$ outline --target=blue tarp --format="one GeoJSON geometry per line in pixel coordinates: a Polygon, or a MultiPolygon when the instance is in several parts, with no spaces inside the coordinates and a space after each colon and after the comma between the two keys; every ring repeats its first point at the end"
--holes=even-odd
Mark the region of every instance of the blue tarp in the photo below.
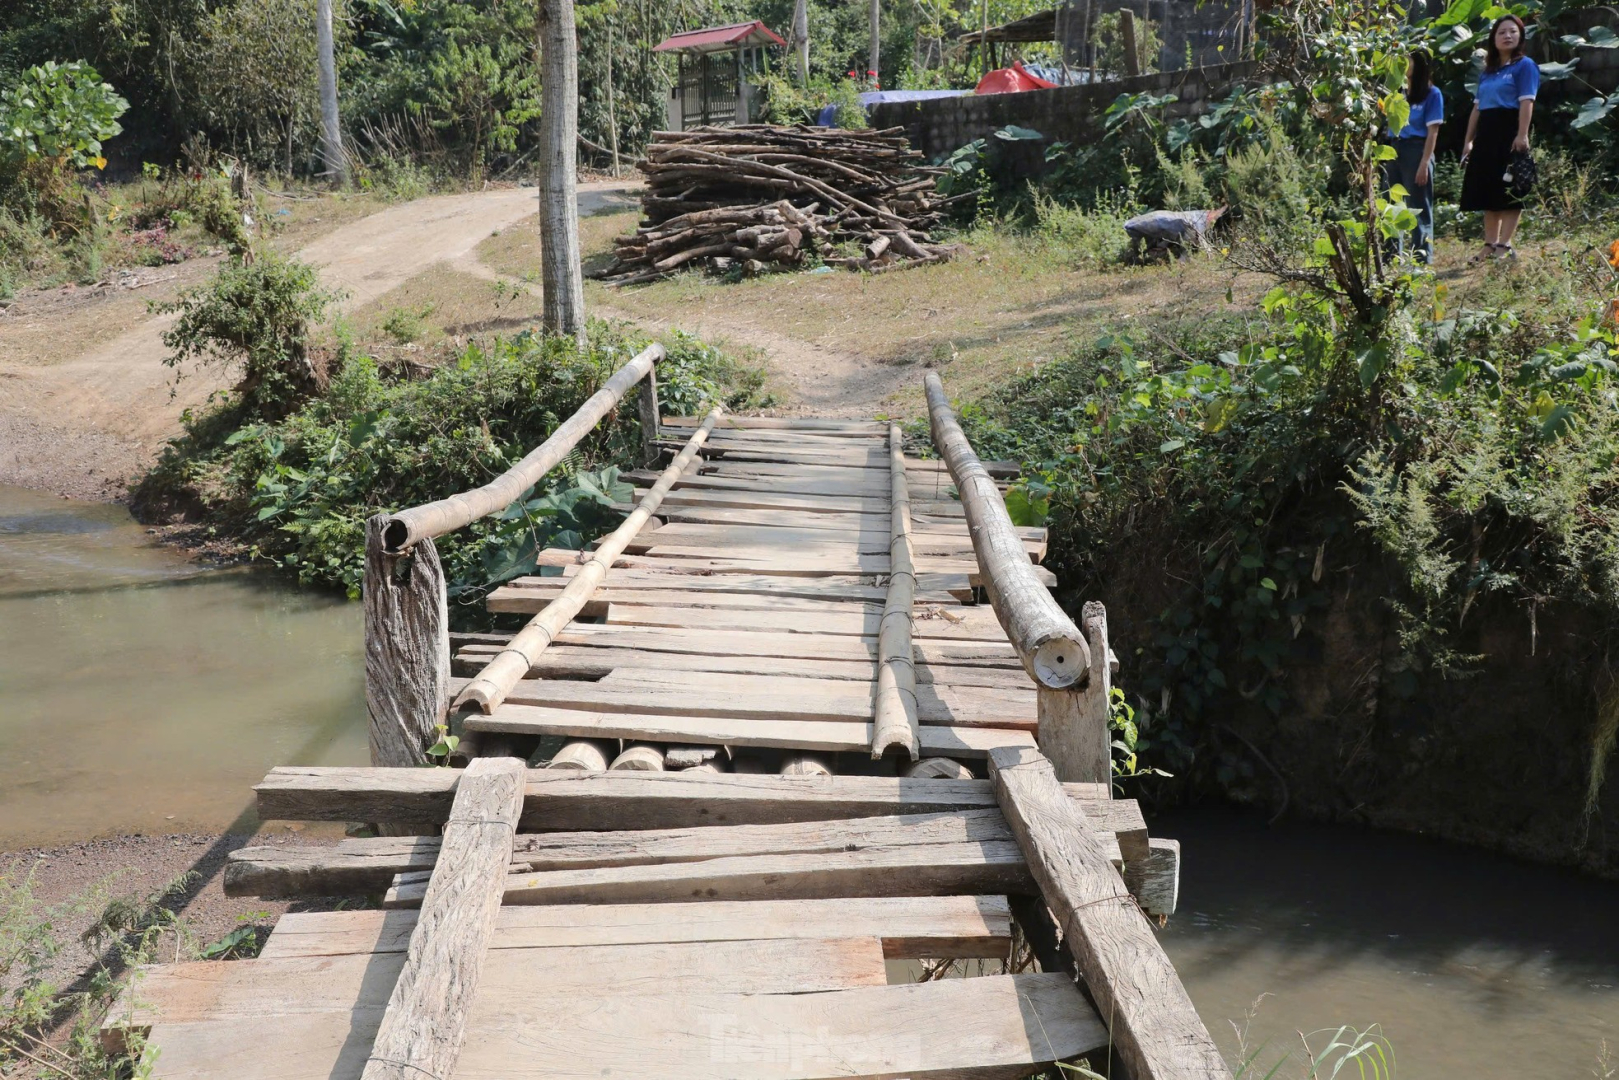
{"type": "MultiPolygon", "coordinates": [[[[969,90],[892,90],[864,92],[858,95],[860,104],[867,108],[877,103],[916,101],[948,97],[969,95],[973,92],[969,90]]],[[[822,109],[817,118],[817,126],[836,127],[836,105],[828,105],[822,109]]]]}

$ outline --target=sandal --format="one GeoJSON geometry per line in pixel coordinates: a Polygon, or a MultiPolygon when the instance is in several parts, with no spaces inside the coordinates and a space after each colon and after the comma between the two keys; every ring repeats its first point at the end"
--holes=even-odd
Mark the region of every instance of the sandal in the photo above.
{"type": "Polygon", "coordinates": [[[1491,245],[1496,249],[1496,253],[1492,257],[1498,259],[1516,259],[1517,253],[1514,246],[1510,243],[1502,244],[1491,245]]]}
{"type": "Polygon", "coordinates": [[[1468,265],[1479,265],[1491,259],[1496,258],[1495,251],[1500,245],[1486,242],[1484,246],[1484,251],[1477,253],[1468,259],[1468,265]]]}

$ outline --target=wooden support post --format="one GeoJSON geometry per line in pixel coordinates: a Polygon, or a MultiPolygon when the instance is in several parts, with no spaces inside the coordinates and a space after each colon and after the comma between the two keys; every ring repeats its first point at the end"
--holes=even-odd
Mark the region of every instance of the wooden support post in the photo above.
{"type": "Polygon", "coordinates": [[[425,538],[404,555],[388,555],[383,536],[390,518],[378,514],[367,522],[363,595],[366,656],[366,697],[369,720],[370,759],[373,765],[401,767],[426,764],[425,750],[434,742],[435,726],[443,720],[449,700],[450,650],[445,577],[432,540],[425,538]]]}
{"type": "Polygon", "coordinates": [[[1031,748],[1004,747],[990,751],[989,763],[998,804],[1021,849],[1030,871],[1063,934],[1063,941],[1111,1034],[1112,1046],[1134,1080],[1228,1080],[1232,1075],[1143,915],[1072,800],[1066,796],[1049,760],[1031,748]]]}
{"type": "Polygon", "coordinates": [[[1137,46],[1135,15],[1131,8],[1120,8],[1119,15],[1120,34],[1123,54],[1123,62],[1126,76],[1132,77],[1141,74],[1137,46]]]}
{"type": "Polygon", "coordinates": [[[391,995],[363,1073],[363,1080],[417,1080],[450,1077],[461,1049],[467,1016],[473,1002],[501,903],[523,800],[525,764],[516,758],[478,758],[461,774],[441,848],[408,949],[406,961],[391,995]]]}
{"type": "Polygon", "coordinates": [[[661,420],[657,394],[656,368],[649,370],[640,387],[637,402],[642,441],[642,463],[646,466],[653,466],[659,458],[658,431],[661,420]]]}
{"type": "Polygon", "coordinates": [[[1111,676],[1105,607],[1098,602],[1088,601],[1082,609],[1082,621],[1089,648],[1089,677],[1084,686],[1054,690],[1043,686],[1038,687],[1038,744],[1055,767],[1058,778],[1065,782],[1085,782],[1111,784],[1111,739],[1108,725],[1111,676]]]}

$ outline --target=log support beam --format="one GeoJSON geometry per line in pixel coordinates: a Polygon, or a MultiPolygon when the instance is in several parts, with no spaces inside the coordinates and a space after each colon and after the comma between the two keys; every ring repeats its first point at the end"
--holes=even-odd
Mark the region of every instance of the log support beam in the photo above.
{"type": "Polygon", "coordinates": [[[426,764],[425,749],[432,744],[436,725],[442,722],[448,705],[450,681],[450,647],[445,576],[431,538],[423,541],[406,554],[388,554],[384,539],[389,517],[379,514],[367,522],[363,595],[366,656],[365,681],[371,764],[378,766],[404,767],[426,764]]]}
{"type": "Polygon", "coordinates": [[[1009,747],[990,751],[989,763],[997,801],[1101,1018],[1110,1025],[1111,1048],[1134,1080],[1231,1080],[1230,1072],[1137,903],[1089,829],[1079,808],[1066,796],[1050,761],[1034,749],[1009,747]]]}
{"type": "Polygon", "coordinates": [[[1082,620],[1089,649],[1089,676],[1084,685],[1057,689],[1039,686],[1037,704],[1039,746],[1055,767],[1058,778],[1065,782],[1111,783],[1111,740],[1109,727],[1111,679],[1106,613],[1103,605],[1092,600],[1083,606],[1082,620]]]}
{"type": "Polygon", "coordinates": [[[441,847],[408,948],[406,961],[391,995],[363,1072],[363,1080],[445,1080],[452,1076],[501,903],[523,800],[525,763],[515,758],[478,758],[461,774],[441,847]]]}

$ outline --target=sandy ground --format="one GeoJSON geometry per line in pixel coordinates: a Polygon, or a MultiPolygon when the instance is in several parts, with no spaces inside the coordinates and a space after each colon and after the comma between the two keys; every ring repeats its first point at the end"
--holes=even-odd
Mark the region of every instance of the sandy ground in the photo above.
{"type": "MultiPolygon", "coordinates": [[[[144,293],[114,288],[90,315],[99,344],[73,355],[60,355],[52,324],[66,315],[56,291],[18,301],[0,321],[0,337],[23,343],[21,348],[0,348],[0,481],[85,498],[115,498],[178,429],[181,414],[231,382],[219,369],[189,372],[180,381],[162,361],[167,354],[160,337],[174,319],[147,314],[144,293]]],[[[537,195],[531,187],[427,198],[403,204],[337,227],[297,251],[298,257],[322,268],[324,285],[344,291],[343,311],[362,306],[440,262],[460,259],[493,233],[533,215],[537,195]]],[[[625,182],[582,183],[579,199],[584,214],[612,204],[625,182]]],[[[173,273],[189,282],[203,280],[212,260],[198,260],[173,273]]]]}

